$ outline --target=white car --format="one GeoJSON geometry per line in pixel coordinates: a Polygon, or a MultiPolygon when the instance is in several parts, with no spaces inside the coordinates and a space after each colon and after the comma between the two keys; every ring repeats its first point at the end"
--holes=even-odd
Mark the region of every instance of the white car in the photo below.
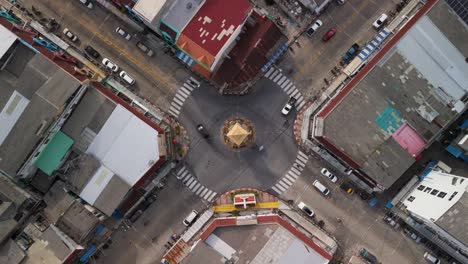
{"type": "Polygon", "coordinates": [[[312,25],[306,32],[306,33],[308,36],[312,36],[314,32],[316,32],[319,27],[323,25],[323,22],[319,19],[315,21],[312,25]]]}
{"type": "Polygon", "coordinates": [[[105,67],[113,72],[118,72],[119,68],[118,66],[108,59],[106,58],[104,58],[102,62],[102,63],[105,67]]]}
{"type": "Polygon", "coordinates": [[[331,182],[336,183],[338,179],[337,176],[336,176],[329,171],[325,168],[322,168],[321,173],[324,176],[328,178],[331,182]]]}
{"type": "Polygon", "coordinates": [[[68,37],[71,41],[76,42],[78,39],[78,37],[74,34],[67,28],[66,27],[63,31],[63,34],[68,37]]]}
{"type": "Polygon", "coordinates": [[[379,29],[382,27],[388,18],[388,17],[385,13],[381,15],[378,19],[374,21],[373,26],[374,28],[378,30],[379,29]]]}
{"type": "Polygon", "coordinates": [[[93,8],[93,3],[89,0],[79,0],[80,2],[88,8],[91,9],[93,8]]]}
{"type": "Polygon", "coordinates": [[[123,29],[121,27],[117,27],[115,31],[118,34],[123,37],[127,40],[130,40],[131,39],[131,35],[123,29]]]}
{"type": "Polygon", "coordinates": [[[288,115],[289,113],[295,105],[296,101],[298,100],[293,97],[290,97],[288,101],[283,108],[281,112],[284,116],[288,115]]]}
{"type": "Polygon", "coordinates": [[[305,203],[301,202],[297,205],[299,209],[300,209],[306,214],[310,217],[313,217],[314,215],[314,211],[308,207],[305,203]]]}
{"type": "Polygon", "coordinates": [[[121,71],[119,75],[127,84],[132,85],[136,82],[135,81],[132,77],[129,76],[127,72],[123,71],[121,71]]]}

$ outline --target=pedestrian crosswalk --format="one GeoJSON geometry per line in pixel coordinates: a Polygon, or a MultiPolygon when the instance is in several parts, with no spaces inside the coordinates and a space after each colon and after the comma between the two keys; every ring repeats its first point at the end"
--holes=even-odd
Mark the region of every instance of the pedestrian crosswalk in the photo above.
{"type": "Polygon", "coordinates": [[[296,87],[293,82],[293,81],[287,78],[279,69],[274,69],[276,68],[272,67],[266,72],[265,77],[271,80],[280,86],[282,90],[288,94],[289,96],[293,97],[297,100],[296,103],[296,107],[298,111],[303,107],[306,102],[304,99],[304,97],[296,87]]]}
{"type": "Polygon", "coordinates": [[[194,193],[198,196],[208,201],[208,202],[212,202],[217,193],[211,190],[204,186],[199,182],[197,180],[189,171],[184,165],[176,174],[177,179],[181,180],[184,184],[187,187],[194,193]]]}
{"type": "Polygon", "coordinates": [[[279,194],[279,195],[285,192],[298,178],[304,169],[305,165],[307,162],[309,157],[304,153],[302,151],[298,151],[298,153],[295,161],[292,166],[284,176],[284,177],[275,184],[272,188],[275,192],[279,194]]]}
{"type": "Polygon", "coordinates": [[[185,101],[190,95],[194,90],[200,86],[200,82],[195,79],[196,78],[190,77],[177,91],[171,103],[171,105],[169,109],[169,113],[171,113],[174,117],[178,117],[185,101]]]}

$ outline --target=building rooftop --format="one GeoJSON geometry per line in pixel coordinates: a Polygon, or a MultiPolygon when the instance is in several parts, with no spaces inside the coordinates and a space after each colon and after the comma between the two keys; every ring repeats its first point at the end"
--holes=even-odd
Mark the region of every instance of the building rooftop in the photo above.
{"type": "Polygon", "coordinates": [[[178,33],[182,32],[182,31],[187,24],[193,17],[200,7],[204,4],[205,0],[175,0],[170,7],[168,12],[165,13],[162,19],[162,23],[170,25],[171,29],[176,31],[178,33]]]}
{"type": "Polygon", "coordinates": [[[436,221],[436,224],[442,228],[467,246],[468,246],[468,193],[466,191],[461,194],[461,198],[448,210],[436,221]]]}
{"type": "Polygon", "coordinates": [[[79,81],[40,54],[36,54],[20,42],[16,42],[16,48],[11,53],[12,57],[0,74],[0,84],[2,88],[0,92],[0,168],[11,176],[15,176],[17,171],[42,137],[46,129],[61,112],[68,99],[80,85],[79,81]]]}
{"type": "Polygon", "coordinates": [[[13,264],[20,264],[25,257],[26,255],[23,251],[14,241],[10,239],[9,241],[4,244],[0,246],[0,263],[13,264]]]}
{"type": "Polygon", "coordinates": [[[68,194],[65,186],[64,182],[60,181],[56,181],[45,195],[43,199],[47,206],[44,210],[44,214],[48,221],[52,224],[56,225],[59,220],[72,204],[75,202],[75,198],[68,194]]]}
{"type": "Polygon", "coordinates": [[[422,17],[385,55],[368,74],[354,86],[345,88],[332,102],[321,111],[318,116],[323,119],[323,130],[317,134],[336,148],[346,160],[372,178],[386,189],[409,167],[424,148],[458,113],[452,109],[456,103],[463,105],[461,101],[468,90],[468,67],[463,54],[467,54],[468,31],[447,7],[444,1],[440,1],[428,14],[422,17]]]}
{"type": "Polygon", "coordinates": [[[233,1],[213,0],[206,0],[203,5],[184,28],[177,41],[177,45],[193,58],[202,63],[207,67],[210,68],[216,59],[218,55],[224,53],[239,34],[242,27],[250,14],[252,7],[248,1],[244,0],[233,1]]]}

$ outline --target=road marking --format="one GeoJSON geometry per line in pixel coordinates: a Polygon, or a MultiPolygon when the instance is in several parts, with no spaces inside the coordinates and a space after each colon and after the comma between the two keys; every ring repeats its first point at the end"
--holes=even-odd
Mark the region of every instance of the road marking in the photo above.
{"type": "Polygon", "coordinates": [[[298,159],[303,162],[306,163],[308,160],[308,158],[304,158],[303,156],[299,155],[298,154],[297,159],[298,159]]]}
{"type": "Polygon", "coordinates": [[[199,189],[196,193],[197,196],[200,196],[200,193],[204,190],[206,190],[205,186],[201,185],[201,189],[200,187],[199,189]]]}
{"type": "Polygon", "coordinates": [[[283,193],[282,192],[274,186],[273,185],[272,189],[279,194],[283,193]]]}
{"type": "Polygon", "coordinates": [[[178,99],[178,98],[175,97],[172,99],[180,105],[183,106],[183,102],[178,99]]]}
{"type": "Polygon", "coordinates": [[[188,186],[191,191],[192,189],[198,182],[199,181],[195,180],[188,186]]]}
{"type": "Polygon", "coordinates": [[[288,184],[290,186],[291,186],[293,182],[289,181],[291,180],[286,179],[286,177],[283,177],[281,180],[282,182],[288,184]]]}
{"type": "Polygon", "coordinates": [[[270,68],[266,74],[265,75],[266,78],[268,78],[274,70],[274,68],[270,67],[270,68]]]}
{"type": "Polygon", "coordinates": [[[297,100],[295,105],[298,106],[304,99],[305,98],[301,95],[298,100],[297,100]]]}
{"type": "Polygon", "coordinates": [[[283,91],[285,87],[291,83],[291,80],[288,79],[280,86],[283,91]]]}
{"type": "Polygon", "coordinates": [[[208,201],[211,202],[216,195],[218,193],[214,192],[213,192],[211,196],[209,197],[208,201]]]}
{"type": "Polygon", "coordinates": [[[185,171],[181,177],[182,178],[183,176],[183,181],[188,180],[188,178],[192,175],[187,171],[185,171]]]}
{"type": "Polygon", "coordinates": [[[271,76],[268,78],[271,80],[275,78],[275,75],[276,77],[279,72],[280,71],[275,70],[271,76]]]}
{"type": "Polygon", "coordinates": [[[307,155],[301,151],[299,149],[298,154],[307,159],[309,158],[308,155],[307,155]]]}
{"type": "Polygon", "coordinates": [[[280,86],[282,85],[282,84],[287,78],[288,77],[284,76],[276,83],[280,86]]]}
{"type": "Polygon", "coordinates": [[[190,77],[190,81],[191,79],[194,83],[195,82],[199,87],[201,84],[199,81],[192,77],[190,77]]]}
{"type": "Polygon", "coordinates": [[[294,92],[297,91],[296,86],[293,86],[287,93],[290,97],[293,92],[294,90],[294,92]]]}
{"type": "Polygon", "coordinates": [[[286,191],[287,188],[284,187],[278,183],[275,185],[275,186],[281,190],[282,192],[286,191]]]}
{"type": "Polygon", "coordinates": [[[200,187],[202,185],[198,182],[194,188],[192,190],[195,194],[196,192],[200,187]]]}
{"type": "Polygon", "coordinates": [[[287,84],[287,88],[286,86],[285,89],[282,89],[286,92],[295,84],[292,82],[290,82],[288,86],[287,84]]]}
{"type": "Polygon", "coordinates": [[[294,182],[296,181],[296,178],[294,178],[288,174],[286,174],[285,177],[291,181],[294,182]]]}
{"type": "Polygon", "coordinates": [[[183,97],[177,93],[175,95],[176,98],[182,100],[180,101],[184,102],[186,98],[183,97]]]}
{"type": "Polygon", "coordinates": [[[186,170],[186,169],[185,165],[184,167],[181,168],[177,173],[177,175],[182,175],[180,174],[186,170]]]}
{"type": "Polygon", "coordinates": [[[305,163],[304,163],[299,159],[297,157],[296,162],[296,163],[302,166],[303,168],[305,165],[305,163]]]}
{"type": "Polygon", "coordinates": [[[194,89],[192,86],[190,86],[187,82],[183,84],[183,88],[184,87],[191,91],[192,93],[194,89]]]}
{"type": "Polygon", "coordinates": [[[290,171],[289,169],[288,174],[296,179],[298,178],[300,174],[297,174],[291,170],[290,171]]]}
{"type": "Polygon", "coordinates": [[[291,94],[291,97],[293,97],[300,92],[299,91],[297,88],[294,92],[294,93],[291,94]]]}
{"type": "Polygon", "coordinates": [[[180,110],[181,108],[181,106],[175,102],[174,101],[171,103],[171,107],[173,107],[177,110],[180,110]]]}
{"type": "Polygon", "coordinates": [[[180,95],[181,96],[186,99],[186,98],[190,95],[185,93],[181,90],[183,89],[179,89],[176,94],[180,95]]]}
{"type": "Polygon", "coordinates": [[[180,91],[184,93],[188,96],[189,96],[191,92],[186,88],[182,86],[180,87],[180,91]]]}
{"type": "Polygon", "coordinates": [[[304,168],[299,165],[300,164],[295,163],[292,165],[296,167],[295,168],[302,172],[304,168]]]}
{"type": "Polygon", "coordinates": [[[185,185],[188,186],[193,182],[195,181],[195,178],[193,177],[191,178],[187,181],[185,185]]]}
{"type": "Polygon", "coordinates": [[[202,197],[210,190],[207,188],[206,187],[202,193],[201,192],[199,196],[202,197]]]}
{"type": "Polygon", "coordinates": [[[180,112],[179,111],[174,109],[171,107],[169,110],[169,112],[175,116],[175,117],[179,117],[178,116],[180,112]]]}
{"type": "Polygon", "coordinates": [[[296,175],[299,176],[301,175],[301,172],[297,169],[295,167],[291,167],[290,170],[291,171],[296,175]]]}
{"type": "Polygon", "coordinates": [[[282,73],[278,74],[277,77],[272,81],[276,83],[277,83],[277,82],[281,77],[282,75],[283,77],[282,73]]]}
{"type": "Polygon", "coordinates": [[[281,181],[280,181],[277,183],[285,188],[285,190],[289,188],[290,187],[281,181]]]}
{"type": "Polygon", "coordinates": [[[203,199],[207,200],[207,198],[214,192],[211,190],[208,191],[210,192],[207,192],[203,198],[203,199]]]}

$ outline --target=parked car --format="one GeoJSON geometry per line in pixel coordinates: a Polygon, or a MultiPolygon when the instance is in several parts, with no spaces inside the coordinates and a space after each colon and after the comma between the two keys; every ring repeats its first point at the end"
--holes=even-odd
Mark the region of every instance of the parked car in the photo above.
{"type": "Polygon", "coordinates": [[[302,210],[307,216],[312,217],[314,216],[314,211],[307,206],[306,204],[301,201],[297,206],[298,206],[298,208],[302,210]]]}
{"type": "Polygon", "coordinates": [[[336,28],[332,28],[330,29],[323,35],[322,40],[326,42],[327,41],[331,39],[337,32],[337,29],[336,28]]]}
{"type": "Polygon", "coordinates": [[[200,125],[197,125],[197,129],[200,134],[205,138],[208,138],[209,137],[209,133],[206,130],[202,124],[198,124],[200,125]]]}
{"type": "Polygon", "coordinates": [[[359,255],[370,264],[377,264],[379,263],[377,257],[364,248],[361,248],[359,252],[359,255]]]}
{"type": "Polygon", "coordinates": [[[117,27],[115,31],[118,34],[127,40],[130,40],[131,39],[131,35],[126,31],[120,27],[117,27]]]}
{"type": "Polygon", "coordinates": [[[323,22],[321,20],[317,19],[312,25],[309,29],[307,29],[306,33],[309,37],[313,35],[313,33],[315,33],[319,27],[323,25],[323,22]]]}
{"type": "Polygon", "coordinates": [[[385,223],[387,223],[389,225],[393,228],[397,228],[399,225],[397,221],[398,220],[394,218],[389,216],[385,216],[383,219],[385,223]]]}
{"type": "Polygon", "coordinates": [[[92,47],[88,45],[89,46],[86,46],[84,50],[92,57],[96,59],[98,59],[100,56],[100,54],[92,47]]]}
{"type": "Polygon", "coordinates": [[[122,79],[123,80],[129,85],[133,85],[135,82],[135,80],[131,77],[129,76],[127,72],[123,71],[121,71],[119,75],[122,79]]]}
{"type": "Polygon", "coordinates": [[[183,220],[183,224],[186,226],[189,226],[195,221],[199,214],[194,208],[189,215],[183,220]]]}
{"type": "Polygon", "coordinates": [[[105,67],[113,72],[118,72],[119,68],[118,66],[108,59],[106,58],[104,58],[102,62],[102,63],[105,67]]]}
{"type": "Polygon", "coordinates": [[[139,210],[134,213],[133,214],[130,218],[129,221],[130,219],[131,223],[135,223],[143,213],[143,211],[141,210],[139,210]]]}
{"type": "Polygon", "coordinates": [[[343,182],[340,186],[340,188],[346,192],[347,194],[352,195],[354,193],[354,189],[352,185],[346,182],[343,182]]]}
{"type": "Polygon", "coordinates": [[[321,173],[323,176],[327,177],[330,181],[334,183],[337,182],[338,178],[333,174],[325,168],[322,168],[321,173]]]}
{"type": "Polygon", "coordinates": [[[79,0],[80,2],[88,8],[91,9],[93,8],[93,4],[91,0],[79,0]]]}
{"type": "Polygon", "coordinates": [[[385,13],[381,15],[378,19],[374,21],[373,26],[375,29],[379,30],[385,23],[388,18],[388,17],[385,13]]]}
{"type": "Polygon", "coordinates": [[[316,179],[313,183],[313,186],[323,194],[326,196],[328,196],[330,193],[329,189],[325,187],[326,186],[322,184],[322,183],[317,180],[316,179]]]}
{"type": "Polygon", "coordinates": [[[290,97],[289,99],[283,108],[281,112],[284,116],[288,115],[295,105],[296,101],[298,100],[293,97],[290,97]]]}
{"type": "Polygon", "coordinates": [[[424,259],[430,263],[435,264],[440,264],[441,261],[437,257],[433,255],[428,252],[425,252],[424,257],[424,259]]]}
{"type": "Polygon", "coordinates": [[[343,61],[347,63],[353,59],[358,52],[359,50],[359,45],[356,43],[354,43],[347,51],[346,53],[342,55],[342,57],[343,61]]]}
{"type": "Polygon", "coordinates": [[[136,46],[147,55],[150,57],[152,57],[154,53],[153,50],[152,50],[145,45],[141,42],[140,41],[136,43],[136,46]]]}
{"type": "Polygon", "coordinates": [[[74,34],[67,28],[64,28],[63,33],[66,36],[73,42],[74,42],[78,41],[78,37],[74,34]]]}

